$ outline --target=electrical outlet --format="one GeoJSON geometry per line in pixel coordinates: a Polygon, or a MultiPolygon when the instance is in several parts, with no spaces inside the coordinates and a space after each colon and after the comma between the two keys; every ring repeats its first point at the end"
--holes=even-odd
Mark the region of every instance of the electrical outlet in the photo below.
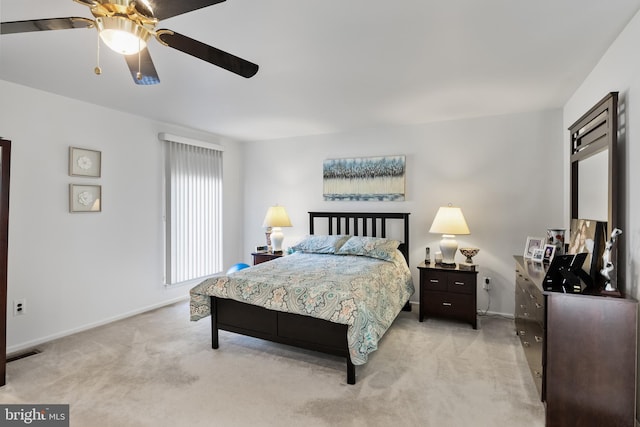
{"type": "Polygon", "coordinates": [[[21,299],[14,300],[14,316],[17,316],[26,314],[26,299],[23,298],[21,299]]]}
{"type": "Polygon", "coordinates": [[[484,277],[483,289],[487,291],[489,291],[491,288],[491,278],[489,277],[484,277]]]}

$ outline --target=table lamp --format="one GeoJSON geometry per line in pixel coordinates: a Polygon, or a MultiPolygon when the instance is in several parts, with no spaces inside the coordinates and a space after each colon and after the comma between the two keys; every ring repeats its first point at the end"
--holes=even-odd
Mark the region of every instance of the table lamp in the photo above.
{"type": "Polygon", "coordinates": [[[291,227],[292,225],[284,207],[276,205],[269,207],[263,222],[263,227],[267,227],[267,232],[268,236],[270,231],[270,238],[272,245],[272,249],[273,253],[278,253],[282,252],[282,243],[284,239],[284,236],[280,227],[291,227]]]}
{"type": "Polygon", "coordinates": [[[436,215],[429,231],[431,233],[443,234],[440,243],[440,250],[442,254],[442,265],[456,265],[454,257],[458,247],[458,243],[455,239],[455,235],[462,235],[471,234],[460,208],[449,206],[445,207],[440,207],[436,215]]]}

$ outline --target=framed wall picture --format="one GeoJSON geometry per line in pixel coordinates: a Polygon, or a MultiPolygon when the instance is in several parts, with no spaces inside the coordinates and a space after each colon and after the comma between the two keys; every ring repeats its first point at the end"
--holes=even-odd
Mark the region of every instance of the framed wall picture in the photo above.
{"type": "Polygon", "coordinates": [[[395,156],[352,158],[328,159],[323,162],[323,195],[325,201],[405,201],[405,193],[406,158],[402,155],[395,156]]]}
{"type": "Polygon", "coordinates": [[[69,206],[70,212],[101,212],[101,185],[91,185],[69,184],[69,206]]]}
{"type": "Polygon", "coordinates": [[[553,258],[555,254],[556,249],[556,245],[554,244],[545,244],[544,249],[544,253],[543,262],[546,263],[550,263],[553,258]]]}
{"type": "Polygon", "coordinates": [[[97,177],[101,177],[101,152],[99,151],[74,147],[69,147],[69,175],[72,176],[97,177]]]}
{"type": "Polygon", "coordinates": [[[534,249],[543,249],[544,245],[544,239],[542,238],[528,236],[526,242],[524,254],[524,258],[532,258],[534,254],[534,249]]]}

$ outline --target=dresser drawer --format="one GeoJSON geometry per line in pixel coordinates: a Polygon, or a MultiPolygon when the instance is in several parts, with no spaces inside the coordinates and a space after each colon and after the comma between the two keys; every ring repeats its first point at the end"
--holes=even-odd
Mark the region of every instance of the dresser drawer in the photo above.
{"type": "Polygon", "coordinates": [[[451,317],[464,318],[469,317],[470,313],[475,316],[474,298],[470,295],[439,292],[428,292],[424,297],[427,312],[431,315],[439,315],[451,317]]]}
{"type": "Polygon", "coordinates": [[[476,277],[462,274],[449,273],[447,279],[447,292],[458,293],[471,294],[475,293],[476,289],[476,277]]]}
{"type": "Polygon", "coordinates": [[[446,272],[432,271],[427,273],[423,273],[424,277],[421,283],[425,290],[430,291],[447,291],[448,284],[448,274],[450,274],[446,272]]]}
{"type": "Polygon", "coordinates": [[[525,325],[519,325],[518,334],[533,378],[537,388],[541,392],[543,369],[543,362],[542,362],[544,343],[544,332],[540,326],[531,322],[525,322],[525,325]]]}
{"type": "Polygon", "coordinates": [[[524,319],[528,318],[529,294],[526,289],[517,284],[515,291],[515,319],[524,319]]]}

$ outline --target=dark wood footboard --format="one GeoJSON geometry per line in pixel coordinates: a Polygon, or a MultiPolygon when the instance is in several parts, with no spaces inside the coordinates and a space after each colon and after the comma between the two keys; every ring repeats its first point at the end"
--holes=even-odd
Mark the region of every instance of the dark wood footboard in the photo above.
{"type": "Polygon", "coordinates": [[[278,312],[261,307],[232,300],[211,296],[212,348],[219,348],[218,329],[294,346],[301,348],[339,356],[346,358],[347,366],[347,383],[352,385],[356,383],[355,366],[351,361],[347,341],[347,325],[339,324],[316,318],[290,313],[278,312]]]}

